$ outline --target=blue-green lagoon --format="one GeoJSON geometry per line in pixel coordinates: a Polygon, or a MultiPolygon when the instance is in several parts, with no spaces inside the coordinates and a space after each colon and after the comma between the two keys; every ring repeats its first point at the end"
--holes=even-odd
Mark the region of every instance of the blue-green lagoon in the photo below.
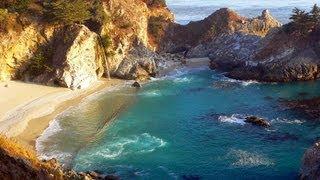
{"type": "Polygon", "coordinates": [[[319,96],[320,82],[279,83],[264,83],[237,81],[225,77],[220,73],[204,68],[197,69],[181,69],[165,77],[154,80],[146,84],[139,90],[132,88],[121,88],[115,91],[99,93],[86,99],[78,105],[70,108],[56,118],[45,132],[37,141],[38,152],[44,157],[55,157],[61,160],[66,164],[79,171],[96,171],[101,173],[118,175],[123,179],[271,179],[294,179],[298,177],[301,160],[303,153],[319,137],[320,127],[318,123],[310,120],[298,113],[288,109],[281,104],[281,99],[293,99],[319,96]],[[271,122],[271,128],[263,128],[244,123],[244,116],[253,115],[267,119],[271,122]]]}

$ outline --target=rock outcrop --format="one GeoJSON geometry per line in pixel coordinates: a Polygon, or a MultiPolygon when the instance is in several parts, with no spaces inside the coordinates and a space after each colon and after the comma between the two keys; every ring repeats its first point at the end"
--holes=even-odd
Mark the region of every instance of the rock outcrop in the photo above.
{"type": "Polygon", "coordinates": [[[266,120],[265,119],[254,116],[248,116],[250,117],[246,117],[245,120],[246,123],[249,123],[257,126],[266,127],[266,128],[271,126],[269,122],[266,120]]]}
{"type": "Polygon", "coordinates": [[[203,20],[195,22],[191,22],[185,26],[176,24],[171,25],[168,29],[163,41],[162,50],[171,52],[188,51],[187,56],[190,57],[206,57],[210,54],[216,54],[225,49],[229,49],[231,45],[235,47],[234,51],[238,51],[242,47],[241,42],[249,41],[244,45],[249,45],[259,37],[263,37],[268,33],[270,29],[281,26],[282,25],[270,15],[268,11],[263,11],[262,15],[256,18],[246,18],[241,16],[234,11],[226,8],[222,8],[203,20]],[[248,40],[244,39],[248,34],[249,36],[248,40]],[[221,42],[225,42],[222,45],[221,42]]]}
{"type": "Polygon", "coordinates": [[[281,101],[282,104],[288,108],[295,111],[300,113],[306,116],[311,119],[315,120],[319,120],[320,118],[320,97],[314,97],[316,98],[297,100],[291,100],[281,101]]]}
{"type": "Polygon", "coordinates": [[[320,175],[320,143],[318,142],[306,151],[302,159],[302,163],[300,175],[300,179],[306,180],[310,180],[319,179],[320,175]]]}
{"type": "MultiPolygon", "coordinates": [[[[65,29],[59,37],[53,42],[54,50],[53,48],[54,53],[53,53],[51,65],[54,70],[53,77],[50,77],[50,79],[62,86],[74,89],[75,88],[81,89],[82,88],[86,88],[99,79],[104,74],[105,56],[99,38],[97,34],[89,30],[86,26],[80,25],[74,25],[65,29]]],[[[45,78],[39,77],[46,82],[50,82],[45,78]]]]}
{"type": "Polygon", "coordinates": [[[0,81],[2,81],[19,78],[19,73],[27,68],[28,61],[35,55],[35,53],[40,46],[49,42],[52,38],[56,27],[54,26],[48,26],[41,24],[38,22],[26,17],[22,17],[14,13],[8,13],[5,25],[0,30],[0,81]]]}
{"type": "Polygon", "coordinates": [[[236,49],[234,46],[229,46],[230,49],[222,49],[221,53],[215,51],[210,55],[211,63],[210,68],[225,71],[227,76],[233,78],[243,80],[256,80],[268,82],[283,82],[296,81],[313,80],[320,77],[319,65],[320,63],[319,38],[316,32],[304,37],[295,36],[294,34],[290,34],[288,31],[290,24],[277,28],[270,31],[266,37],[262,38],[253,38],[245,35],[245,40],[235,42],[239,45],[236,49]],[[248,43],[246,46],[246,39],[248,43]]]}
{"type": "Polygon", "coordinates": [[[106,2],[104,8],[105,12],[113,17],[111,21],[103,26],[102,29],[101,36],[108,35],[112,41],[112,44],[110,48],[113,53],[108,59],[109,68],[111,75],[125,79],[134,79],[141,76],[155,75],[155,64],[151,57],[156,56],[154,52],[157,48],[157,43],[154,38],[155,34],[153,34],[148,31],[150,22],[150,18],[159,17],[163,18],[168,23],[172,23],[174,19],[172,14],[166,6],[153,6],[151,5],[153,1],[141,0],[124,0],[120,1],[116,0],[111,0],[106,2]]]}

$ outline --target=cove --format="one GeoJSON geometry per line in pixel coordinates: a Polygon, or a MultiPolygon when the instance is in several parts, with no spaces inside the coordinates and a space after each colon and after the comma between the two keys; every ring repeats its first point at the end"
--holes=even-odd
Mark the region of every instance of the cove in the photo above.
{"type": "Polygon", "coordinates": [[[77,106],[71,108],[59,115],[37,142],[38,152],[43,156],[59,158],[69,165],[79,171],[95,171],[107,174],[117,174],[123,179],[231,179],[294,179],[298,177],[301,159],[304,152],[318,137],[320,130],[319,125],[303,116],[282,106],[279,100],[314,97],[320,95],[319,91],[320,85],[319,81],[288,83],[259,83],[233,80],[225,77],[220,73],[203,68],[204,69],[182,69],[166,77],[152,81],[146,84],[139,90],[126,88],[111,92],[102,93],[88,99],[77,106]],[[262,128],[244,123],[244,117],[248,115],[253,115],[265,118],[271,123],[271,128],[262,128]]]}

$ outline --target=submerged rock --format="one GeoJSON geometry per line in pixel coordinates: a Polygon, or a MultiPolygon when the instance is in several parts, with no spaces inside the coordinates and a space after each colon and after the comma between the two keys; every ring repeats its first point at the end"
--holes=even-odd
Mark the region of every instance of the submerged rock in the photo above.
{"type": "Polygon", "coordinates": [[[245,120],[246,123],[250,123],[257,126],[266,127],[270,127],[271,125],[267,120],[254,116],[248,116],[250,117],[246,117],[245,120]]]}
{"type": "Polygon", "coordinates": [[[320,97],[315,97],[315,98],[299,100],[283,100],[281,101],[282,103],[283,104],[290,109],[296,111],[305,115],[309,118],[312,119],[319,119],[320,117],[320,97]]]}
{"type": "Polygon", "coordinates": [[[302,160],[302,163],[300,175],[300,179],[306,180],[310,180],[319,179],[320,175],[320,142],[318,142],[314,144],[313,147],[309,148],[305,153],[302,160]]]}

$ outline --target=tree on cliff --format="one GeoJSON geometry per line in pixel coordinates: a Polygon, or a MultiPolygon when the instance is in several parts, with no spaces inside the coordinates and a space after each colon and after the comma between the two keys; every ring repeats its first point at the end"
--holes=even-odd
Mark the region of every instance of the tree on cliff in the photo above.
{"type": "Polygon", "coordinates": [[[313,26],[311,15],[307,12],[303,10],[301,10],[297,8],[295,8],[294,10],[293,8],[293,13],[291,17],[290,18],[292,21],[293,28],[293,32],[298,34],[300,36],[305,36],[312,30],[313,26]]]}
{"type": "Polygon", "coordinates": [[[318,4],[315,4],[312,9],[311,11],[311,15],[312,21],[315,25],[319,25],[320,23],[320,10],[319,6],[316,5],[318,4]]]}
{"type": "Polygon", "coordinates": [[[76,23],[83,23],[87,20],[91,18],[91,14],[89,10],[90,6],[83,0],[59,0],[54,2],[50,1],[46,7],[48,15],[48,16],[51,21],[63,23],[69,25],[76,23]]]}

